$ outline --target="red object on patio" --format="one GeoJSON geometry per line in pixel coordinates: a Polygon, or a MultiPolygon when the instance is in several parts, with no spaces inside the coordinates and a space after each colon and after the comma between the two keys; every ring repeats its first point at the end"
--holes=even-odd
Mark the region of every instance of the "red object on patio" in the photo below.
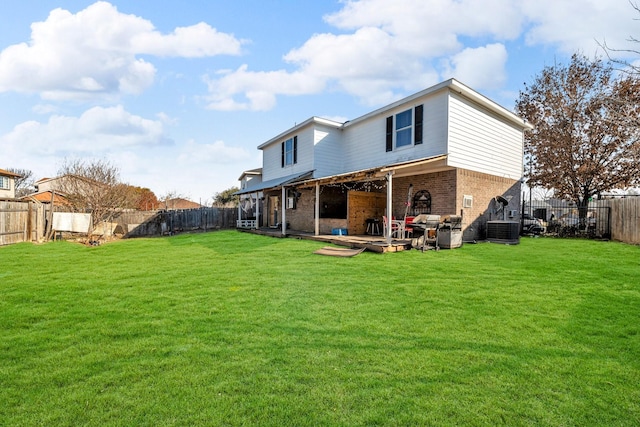
{"type": "Polygon", "coordinates": [[[407,216],[405,219],[405,234],[408,238],[409,237],[413,235],[413,228],[411,224],[412,224],[414,219],[415,219],[415,216],[407,216]]]}

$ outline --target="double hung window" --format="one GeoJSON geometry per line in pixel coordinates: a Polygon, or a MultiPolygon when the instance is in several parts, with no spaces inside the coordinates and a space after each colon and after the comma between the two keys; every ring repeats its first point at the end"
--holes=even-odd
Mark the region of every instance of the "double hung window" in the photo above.
{"type": "Polygon", "coordinates": [[[395,147],[397,148],[406,146],[411,145],[412,141],[412,132],[413,128],[412,113],[411,109],[400,113],[395,116],[395,147]]]}
{"type": "Polygon", "coordinates": [[[10,188],[9,183],[9,178],[5,176],[0,176],[0,189],[6,189],[8,190],[10,188]]]}
{"type": "Polygon", "coordinates": [[[386,151],[391,151],[408,146],[421,144],[423,139],[423,104],[416,107],[403,111],[392,116],[387,117],[386,126],[386,151]]]}
{"type": "Polygon", "coordinates": [[[282,142],[281,149],[281,166],[283,167],[293,165],[297,163],[297,135],[282,142]]]}

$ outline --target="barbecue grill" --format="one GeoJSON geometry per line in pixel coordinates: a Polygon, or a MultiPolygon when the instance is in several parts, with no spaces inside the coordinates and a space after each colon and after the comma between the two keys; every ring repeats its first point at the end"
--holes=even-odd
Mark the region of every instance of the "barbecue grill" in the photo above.
{"type": "Polygon", "coordinates": [[[438,231],[439,239],[438,239],[440,247],[449,249],[452,248],[459,248],[462,244],[462,216],[455,215],[444,216],[444,221],[440,226],[438,231]]]}
{"type": "Polygon", "coordinates": [[[422,214],[415,217],[412,223],[414,239],[412,241],[412,246],[423,251],[428,249],[453,248],[462,246],[462,216],[448,215],[443,218],[439,215],[432,215],[422,214]]]}

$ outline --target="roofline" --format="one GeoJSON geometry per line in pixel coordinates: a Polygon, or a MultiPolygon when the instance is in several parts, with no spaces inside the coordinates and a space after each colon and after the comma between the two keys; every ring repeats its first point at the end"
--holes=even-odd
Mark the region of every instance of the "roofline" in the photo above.
{"type": "Polygon", "coordinates": [[[285,186],[290,183],[294,182],[307,176],[313,174],[313,170],[309,170],[311,171],[302,172],[289,175],[272,179],[271,180],[263,181],[257,184],[247,188],[239,190],[232,195],[239,195],[260,192],[270,189],[285,186]]]}
{"type": "Polygon", "coordinates": [[[343,123],[341,123],[331,120],[315,116],[310,118],[281,133],[275,137],[269,140],[258,146],[258,149],[263,149],[272,144],[276,142],[281,142],[282,139],[287,135],[303,128],[313,123],[320,124],[338,129],[340,129],[343,127],[343,123]]]}
{"type": "Polygon", "coordinates": [[[254,169],[243,171],[241,175],[238,180],[240,181],[245,176],[261,176],[262,174],[262,168],[258,168],[254,169]]]}
{"type": "Polygon", "coordinates": [[[533,130],[534,126],[526,121],[526,119],[520,117],[514,113],[483,95],[479,93],[460,82],[454,79],[451,79],[446,82],[451,82],[450,89],[455,91],[465,96],[512,122],[521,126],[526,130],[533,130]]]}
{"type": "Polygon", "coordinates": [[[521,127],[525,130],[533,130],[534,126],[504,107],[472,89],[454,78],[451,78],[442,82],[409,96],[377,109],[355,119],[342,123],[320,117],[314,116],[272,138],[257,147],[263,149],[276,142],[281,142],[284,137],[313,123],[321,124],[339,129],[343,129],[400,106],[427,95],[433,94],[443,90],[449,90],[457,93],[484,107],[513,124],[521,127]]]}
{"type": "Polygon", "coordinates": [[[11,172],[7,170],[1,169],[0,170],[0,175],[5,176],[14,177],[21,177],[22,175],[11,172]]]}
{"type": "Polygon", "coordinates": [[[315,178],[311,178],[299,181],[293,183],[299,185],[308,186],[315,183],[334,182],[342,180],[358,180],[357,176],[363,177],[367,179],[381,179],[388,172],[395,172],[398,170],[413,166],[417,166],[442,160],[443,161],[448,158],[448,154],[441,154],[437,155],[416,159],[394,163],[338,174],[315,178]]]}
{"type": "Polygon", "coordinates": [[[456,92],[510,121],[528,130],[532,130],[534,127],[523,119],[500,105],[455,79],[452,78],[447,80],[385,106],[345,123],[343,127],[347,127],[365,120],[427,95],[433,94],[446,89],[456,92]]]}

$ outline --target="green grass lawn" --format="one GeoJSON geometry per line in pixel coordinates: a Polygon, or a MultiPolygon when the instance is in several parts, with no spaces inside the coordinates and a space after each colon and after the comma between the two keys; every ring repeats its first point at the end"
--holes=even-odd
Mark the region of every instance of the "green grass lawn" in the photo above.
{"type": "Polygon", "coordinates": [[[133,426],[256,425],[267,426],[344,425],[469,425],[634,426],[640,425],[640,248],[612,242],[524,238],[517,247],[484,243],[451,250],[378,254],[365,252],[354,258],[325,257],[312,254],[322,243],[226,231],[151,239],[124,240],[93,248],[60,241],[43,245],[21,244],[0,248],[0,426],[133,426]]]}

